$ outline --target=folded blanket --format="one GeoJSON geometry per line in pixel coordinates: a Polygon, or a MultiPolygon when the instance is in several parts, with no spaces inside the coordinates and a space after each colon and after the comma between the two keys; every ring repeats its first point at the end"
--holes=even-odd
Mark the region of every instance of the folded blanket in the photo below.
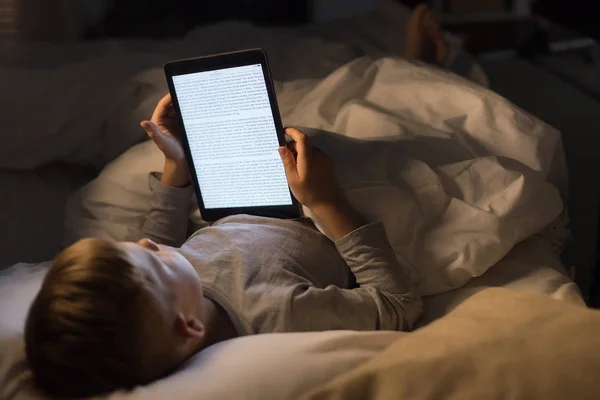
{"type": "Polygon", "coordinates": [[[359,367],[302,397],[307,400],[326,400],[355,398],[366,399],[461,399],[597,399],[600,386],[596,373],[600,368],[600,312],[569,304],[540,295],[503,289],[489,289],[471,297],[450,314],[426,327],[398,339],[394,344],[359,367]]]}

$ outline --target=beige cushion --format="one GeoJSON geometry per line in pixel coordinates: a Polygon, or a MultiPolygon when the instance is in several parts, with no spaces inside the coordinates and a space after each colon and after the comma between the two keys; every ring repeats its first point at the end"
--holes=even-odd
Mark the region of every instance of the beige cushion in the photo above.
{"type": "Polygon", "coordinates": [[[599,399],[600,392],[600,312],[569,304],[540,295],[495,288],[474,295],[447,316],[418,331],[402,337],[391,346],[364,364],[310,393],[305,399],[433,399],[599,399]]]}

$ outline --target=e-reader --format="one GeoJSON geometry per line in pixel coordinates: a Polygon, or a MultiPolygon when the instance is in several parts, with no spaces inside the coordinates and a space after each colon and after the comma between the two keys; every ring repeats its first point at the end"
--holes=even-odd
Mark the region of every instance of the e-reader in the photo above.
{"type": "Polygon", "coordinates": [[[285,145],[285,138],[266,54],[262,49],[248,50],[170,62],[164,67],[173,103],[182,131],[182,140],[202,217],[207,221],[214,221],[223,217],[236,214],[246,214],[282,218],[296,218],[300,216],[300,208],[288,185],[282,161],[278,153],[278,147],[285,145]]]}

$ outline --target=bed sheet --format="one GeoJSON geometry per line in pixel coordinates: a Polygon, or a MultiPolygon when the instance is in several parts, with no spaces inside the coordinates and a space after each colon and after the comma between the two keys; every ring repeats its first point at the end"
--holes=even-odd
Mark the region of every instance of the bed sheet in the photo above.
{"type": "Polygon", "coordinates": [[[437,295],[424,297],[424,313],[417,323],[417,327],[422,327],[446,315],[467,299],[477,293],[482,292],[489,288],[497,287],[546,295],[558,300],[577,305],[586,306],[577,285],[571,279],[562,263],[559,255],[553,251],[551,244],[547,239],[538,236],[527,240],[517,245],[499,262],[488,270],[484,275],[475,278],[459,289],[437,295]]]}
{"type": "Polygon", "coordinates": [[[600,159],[597,151],[600,137],[588,133],[600,131],[600,102],[580,91],[569,83],[525,60],[506,60],[485,63],[485,68],[494,84],[494,90],[562,131],[566,157],[569,168],[570,194],[569,205],[570,227],[573,234],[573,241],[570,247],[568,262],[576,267],[575,278],[585,298],[589,298],[597,264],[597,247],[600,195],[600,159]],[[539,88],[543,88],[547,96],[539,96],[539,88]]]}

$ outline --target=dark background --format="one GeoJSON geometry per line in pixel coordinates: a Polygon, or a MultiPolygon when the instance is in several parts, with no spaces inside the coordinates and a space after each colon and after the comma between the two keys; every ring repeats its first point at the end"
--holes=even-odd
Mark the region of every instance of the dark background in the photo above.
{"type": "MultiPolygon", "coordinates": [[[[306,0],[229,0],[209,1],[187,0],[120,0],[115,2],[108,19],[100,26],[94,28],[88,32],[88,37],[119,36],[131,36],[160,37],[182,35],[195,26],[225,19],[249,20],[261,25],[292,25],[309,21],[311,14],[311,2],[306,0]]],[[[593,0],[538,0],[533,2],[533,14],[544,16],[553,21],[577,30],[590,36],[600,40],[600,24],[596,22],[600,15],[600,2],[593,0]]],[[[432,3],[427,1],[409,0],[397,0],[411,7],[421,2],[432,3]]],[[[452,11],[452,0],[443,1],[445,11],[452,11]]],[[[510,8],[511,0],[504,0],[506,7],[510,8]]]]}

